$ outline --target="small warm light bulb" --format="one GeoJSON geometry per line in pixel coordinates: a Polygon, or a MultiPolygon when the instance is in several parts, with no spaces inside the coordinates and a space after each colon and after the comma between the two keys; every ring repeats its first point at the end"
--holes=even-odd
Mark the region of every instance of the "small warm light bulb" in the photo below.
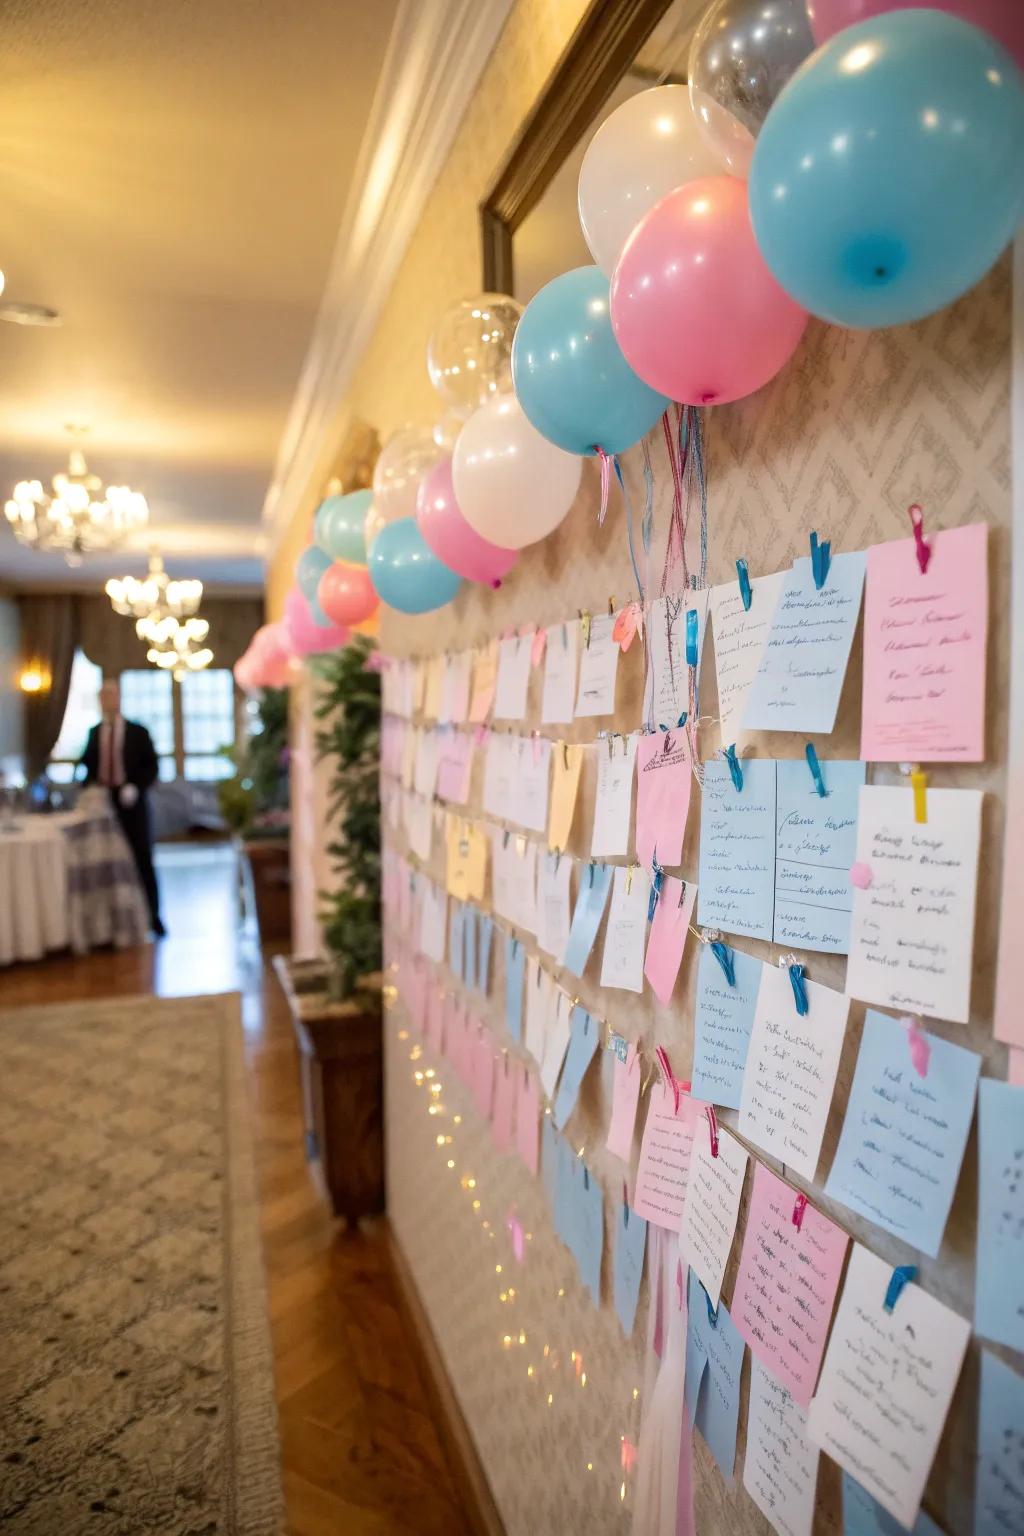
{"type": "Polygon", "coordinates": [[[519,1340],[520,1345],[525,1345],[526,1341],[526,1336],[524,1331],[520,1331],[519,1340]]]}
{"type": "Polygon", "coordinates": [[[495,1265],[495,1274],[502,1274],[502,1266],[500,1263],[495,1265]]]}
{"type": "Polygon", "coordinates": [[[443,1147],[446,1142],[446,1138],[443,1133],[436,1136],[436,1143],[439,1147],[443,1147]]]}
{"type": "Polygon", "coordinates": [[[593,1472],[593,1463],[589,1461],[586,1465],[587,1472],[593,1472]]]}
{"type": "Polygon", "coordinates": [[[530,1379],[534,1376],[534,1368],[532,1364],[527,1366],[527,1374],[530,1379]]]}
{"type": "Polygon", "coordinates": [[[454,1159],[448,1159],[447,1164],[448,1169],[455,1169],[455,1163],[454,1159]]]}
{"type": "Polygon", "coordinates": [[[623,1502],[625,1501],[626,1493],[626,1485],[624,1480],[620,1486],[620,1501],[623,1502]]]}
{"type": "Polygon", "coordinates": [[[553,1394],[549,1392],[547,1399],[547,1405],[550,1406],[553,1404],[553,1394]]]}
{"type": "Polygon", "coordinates": [[[480,1208],[480,1203],[479,1199],[475,1199],[472,1203],[472,1209],[477,1212],[480,1208]]]}
{"type": "Polygon", "coordinates": [[[459,1113],[453,1116],[453,1123],[457,1126],[462,1123],[462,1117],[459,1113]]]}

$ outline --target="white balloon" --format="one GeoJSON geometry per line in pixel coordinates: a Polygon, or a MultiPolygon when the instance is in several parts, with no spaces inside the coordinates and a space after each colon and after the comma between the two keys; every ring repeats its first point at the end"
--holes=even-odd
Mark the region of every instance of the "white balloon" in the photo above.
{"type": "Polygon", "coordinates": [[[578,209],[583,234],[597,265],[610,278],[629,236],[648,211],[666,195],[690,180],[721,173],[719,161],[700,133],[685,85],[665,85],[646,90],[626,101],[605,120],[589,144],[582,163],[578,186],[578,209]]]}
{"type": "Polygon", "coordinates": [[[513,394],[501,394],[486,403],[469,418],[456,443],[453,458],[453,480],[457,503],[468,524],[481,536],[506,549],[520,549],[549,535],[562,521],[576,497],[581,477],[582,459],[551,444],[530,424],[513,394]]]}
{"type": "Polygon", "coordinates": [[[399,519],[415,515],[416,497],[421,479],[438,460],[442,452],[428,426],[405,425],[392,434],[382,448],[373,472],[373,503],[366,517],[364,535],[367,551],[382,527],[399,519]]]}

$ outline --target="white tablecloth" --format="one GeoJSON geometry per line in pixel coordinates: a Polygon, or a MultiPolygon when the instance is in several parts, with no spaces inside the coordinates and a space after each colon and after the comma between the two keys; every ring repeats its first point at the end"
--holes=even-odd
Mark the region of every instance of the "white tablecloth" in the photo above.
{"type": "Polygon", "coordinates": [[[41,958],[47,952],[69,948],[78,955],[101,943],[123,947],[143,941],[147,926],[144,898],[129,848],[110,809],[94,798],[86,808],[67,813],[21,817],[12,828],[0,825],[0,965],[41,958]]]}

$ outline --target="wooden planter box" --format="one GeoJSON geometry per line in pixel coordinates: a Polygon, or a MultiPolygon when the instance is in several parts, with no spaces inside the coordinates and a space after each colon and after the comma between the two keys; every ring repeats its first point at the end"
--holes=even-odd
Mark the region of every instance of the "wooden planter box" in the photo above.
{"type": "Polygon", "coordinates": [[[285,837],[261,840],[249,840],[241,843],[240,851],[251,875],[249,884],[256,913],[261,941],[265,943],[291,939],[291,877],[289,840],[285,837]]]}
{"type": "Polygon", "coordinates": [[[383,1134],[383,1059],[379,977],[374,979],[377,1007],[361,1002],[330,1002],[326,990],[326,967],[320,962],[301,962],[279,955],[272,961],[289,1002],[299,1053],[307,1158],[317,1166],[334,1214],[351,1219],[383,1212],[385,1203],[383,1134]]]}

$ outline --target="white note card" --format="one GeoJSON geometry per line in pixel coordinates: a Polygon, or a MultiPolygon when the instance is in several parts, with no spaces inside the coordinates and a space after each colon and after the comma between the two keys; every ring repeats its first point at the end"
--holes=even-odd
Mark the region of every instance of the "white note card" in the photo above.
{"type": "Polygon", "coordinates": [[[743,1486],[779,1536],[811,1536],[813,1522],[820,1451],[807,1437],[807,1414],[757,1358],[752,1356],[743,1486]]]}
{"type": "Polygon", "coordinates": [[[543,833],[547,829],[552,742],[539,736],[511,738],[515,743],[514,802],[504,813],[507,818],[532,832],[543,833]]]}
{"type": "Polygon", "coordinates": [[[597,782],[591,846],[591,857],[624,857],[629,849],[634,774],[639,738],[638,732],[626,736],[612,735],[595,743],[594,750],[597,755],[597,782]]]}
{"type": "Polygon", "coordinates": [[[543,852],[539,855],[537,879],[537,946],[547,955],[561,957],[567,945],[571,922],[570,879],[572,859],[558,852],[543,852]]]}
{"type": "Polygon", "coordinates": [[[518,721],[525,718],[532,656],[532,635],[513,635],[500,640],[497,678],[493,714],[493,718],[518,721]]]}
{"type": "Polygon", "coordinates": [[[749,610],[744,609],[738,581],[732,580],[711,589],[710,605],[714,643],[722,745],[741,744],[743,740],[740,728],[751,686],[758,671],[784,581],[788,573],[783,571],[751,579],[752,602],[749,610]]]}
{"type": "Polygon", "coordinates": [[[851,996],[908,1014],[928,1015],[966,1024],[969,1013],[978,862],[983,792],[964,789],[926,789],[927,822],[914,820],[914,791],[908,787],[864,786],[859,797],[857,861],[867,867],[871,884],[854,891],[846,990],[851,996]]]}
{"type": "Polygon", "coordinates": [[[710,588],[657,598],[651,603],[647,624],[648,645],[643,718],[649,728],[676,729],[680,715],[690,709],[689,685],[690,671],[686,661],[686,644],[688,627],[696,644],[696,675],[699,679],[709,603],[710,588]]]}
{"type": "Polygon", "coordinates": [[[818,983],[804,981],[809,1006],[807,1015],[799,1016],[788,969],[767,964],[763,966],[742,1084],[739,1133],[807,1179],[814,1179],[840,1061],[849,1007],[848,997],[818,983]]]}
{"type": "Polygon", "coordinates": [[[570,620],[547,628],[545,669],[541,718],[542,724],[563,724],[571,722],[574,717],[579,627],[578,621],[570,620]]]}
{"type": "Polygon", "coordinates": [[[650,883],[647,873],[638,866],[617,866],[614,871],[611,903],[603,952],[600,986],[641,993],[643,986],[644,954],[647,930],[647,917],[650,895],[650,883]]]}
{"type": "Polygon", "coordinates": [[[590,717],[614,714],[617,671],[620,648],[613,636],[615,615],[598,615],[590,619],[589,640],[581,647],[578,688],[575,712],[576,717],[590,717]]]}
{"type": "Polygon", "coordinates": [[[697,1127],[691,1155],[689,1178],[679,1237],[679,1248],[682,1261],[690,1265],[706,1290],[714,1308],[718,1307],[722,1283],[733,1242],[748,1158],[748,1154],[739,1141],[720,1126],[717,1131],[717,1155],[713,1153],[710,1126],[706,1124],[697,1127]]]}
{"type": "Polygon", "coordinates": [[[913,1526],[964,1357],[971,1325],[912,1282],[904,1286],[891,1313],[884,1306],[893,1268],[855,1242],[816,1394],[808,1410],[808,1435],[906,1528],[913,1526]]]}

